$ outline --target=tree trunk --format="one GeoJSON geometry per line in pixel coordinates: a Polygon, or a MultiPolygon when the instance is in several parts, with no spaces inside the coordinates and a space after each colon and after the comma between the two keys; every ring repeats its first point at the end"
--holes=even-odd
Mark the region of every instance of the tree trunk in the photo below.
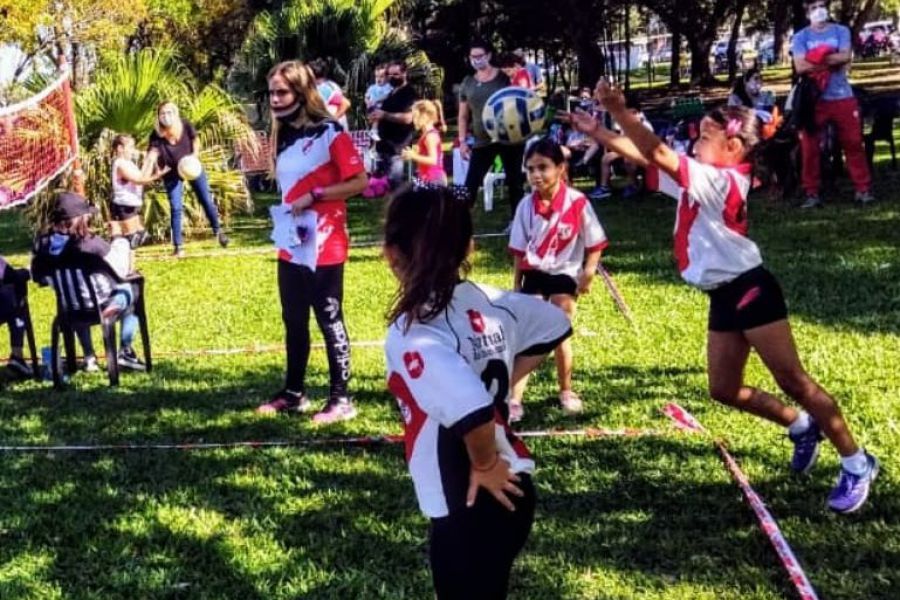
{"type": "Polygon", "coordinates": [[[671,56],[670,79],[670,87],[677,88],[680,86],[681,55],[681,50],[682,38],[680,26],[671,27],[671,56]]]}
{"type": "Polygon", "coordinates": [[[774,24],[773,45],[773,59],[775,64],[782,65],[785,63],[788,55],[786,50],[787,32],[790,25],[789,20],[789,2],[786,0],[780,0],[775,3],[773,18],[774,24]]]}
{"type": "Polygon", "coordinates": [[[630,83],[631,61],[630,63],[632,45],[631,40],[630,13],[630,2],[625,1],[624,16],[625,20],[624,24],[625,54],[625,90],[630,91],[630,83]]]}
{"type": "Polygon", "coordinates": [[[793,12],[792,23],[794,31],[798,31],[805,27],[809,24],[804,5],[804,0],[793,0],[792,3],[793,12]]]}
{"type": "Polygon", "coordinates": [[[727,51],[728,65],[728,79],[729,85],[733,83],[737,73],[737,45],[740,34],[741,23],[747,6],[748,0],[738,0],[736,8],[735,17],[732,27],[727,51]]]}
{"type": "Polygon", "coordinates": [[[691,54],[691,85],[705,85],[714,81],[711,71],[709,58],[711,49],[714,42],[714,37],[705,32],[694,36],[688,37],[688,43],[691,54]]]}

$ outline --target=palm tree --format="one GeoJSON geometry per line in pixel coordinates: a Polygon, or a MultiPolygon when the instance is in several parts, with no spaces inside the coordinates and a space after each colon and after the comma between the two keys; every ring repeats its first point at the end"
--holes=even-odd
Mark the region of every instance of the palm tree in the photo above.
{"type": "MultiPolygon", "coordinates": [[[[252,210],[252,200],[241,173],[231,167],[234,146],[239,140],[255,145],[255,138],[238,103],[226,92],[215,85],[199,86],[194,77],[177,62],[170,49],[145,49],[131,54],[117,56],[96,70],[94,82],[75,97],[76,118],[80,135],[82,167],[85,171],[87,196],[106,213],[110,191],[111,140],[116,133],[128,133],[135,138],[139,148],[145,143],[155,123],[157,105],[164,100],[170,100],[179,106],[182,116],[194,124],[201,146],[201,156],[221,218],[226,222],[234,212],[252,210]]],[[[168,228],[169,206],[165,193],[158,186],[145,189],[144,221],[149,233],[161,240],[168,228]]],[[[185,194],[186,231],[202,222],[202,212],[192,192],[185,194]]],[[[39,199],[31,210],[33,223],[39,227],[45,225],[46,208],[39,199]]]]}
{"type": "Polygon", "coordinates": [[[272,66],[281,61],[294,59],[307,60],[320,57],[328,58],[335,72],[347,77],[337,76],[349,95],[360,98],[371,79],[374,66],[386,59],[405,59],[411,65],[409,81],[425,95],[434,96],[440,92],[441,71],[431,63],[426,55],[414,47],[406,34],[391,20],[391,12],[404,4],[406,0],[288,0],[280,10],[260,13],[253,22],[236,66],[231,76],[232,87],[261,102],[266,85],[265,77],[272,66]]]}

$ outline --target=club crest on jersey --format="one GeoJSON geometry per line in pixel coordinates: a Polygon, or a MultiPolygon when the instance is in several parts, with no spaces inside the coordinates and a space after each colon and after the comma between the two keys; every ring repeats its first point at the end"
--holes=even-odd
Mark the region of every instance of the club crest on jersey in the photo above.
{"type": "Polygon", "coordinates": [[[485,327],[483,317],[479,311],[470,309],[466,311],[468,316],[471,328],[474,332],[479,334],[484,333],[485,327]]]}
{"type": "Polygon", "coordinates": [[[407,371],[412,379],[418,379],[424,371],[425,365],[422,356],[417,352],[406,352],[403,356],[404,363],[407,371]]]}
{"type": "Polygon", "coordinates": [[[558,227],[558,232],[557,237],[561,240],[568,240],[573,237],[574,230],[573,225],[568,223],[560,223],[558,227]]]}

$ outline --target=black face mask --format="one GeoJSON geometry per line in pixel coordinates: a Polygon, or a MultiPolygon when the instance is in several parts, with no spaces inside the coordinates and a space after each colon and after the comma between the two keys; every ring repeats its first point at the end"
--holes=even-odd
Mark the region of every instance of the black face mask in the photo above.
{"type": "Polygon", "coordinates": [[[401,87],[404,83],[404,79],[401,77],[392,77],[388,79],[388,80],[391,86],[395,88],[401,87]]]}
{"type": "Polygon", "coordinates": [[[299,116],[303,108],[303,103],[298,101],[296,104],[295,108],[288,113],[281,116],[276,116],[276,118],[280,123],[285,124],[289,124],[295,121],[299,116]]]}

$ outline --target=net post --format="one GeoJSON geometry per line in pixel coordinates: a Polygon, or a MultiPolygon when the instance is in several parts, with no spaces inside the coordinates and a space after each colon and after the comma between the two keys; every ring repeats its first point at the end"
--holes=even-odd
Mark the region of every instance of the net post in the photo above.
{"type": "Polygon", "coordinates": [[[64,54],[60,54],[57,63],[60,71],[66,71],[66,78],[62,85],[62,89],[66,104],[65,119],[70,138],[71,148],[74,156],[72,177],[70,186],[72,190],[82,196],[85,194],[85,183],[84,176],[79,155],[79,144],[77,126],[74,110],[74,102],[71,84],[71,71],[68,67],[67,59],[64,54]]]}

